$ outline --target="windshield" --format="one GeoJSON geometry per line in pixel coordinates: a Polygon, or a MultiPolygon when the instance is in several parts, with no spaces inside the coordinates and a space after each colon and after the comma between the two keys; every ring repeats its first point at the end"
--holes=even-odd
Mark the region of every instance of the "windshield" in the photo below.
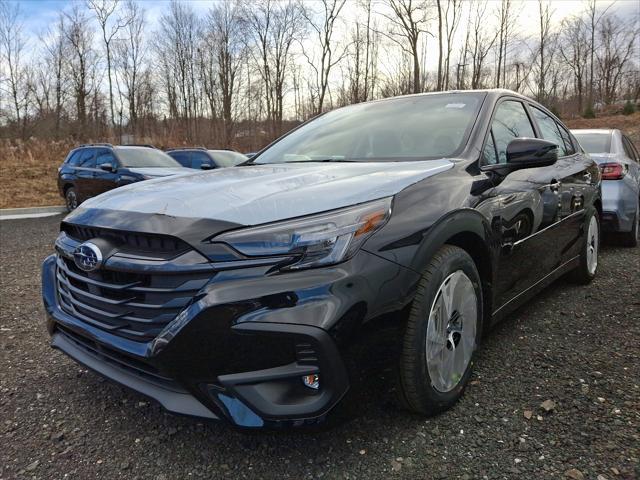
{"type": "Polygon", "coordinates": [[[611,135],[608,133],[578,133],[580,132],[572,132],[580,144],[587,153],[609,153],[611,144],[611,135]]]}
{"type": "Polygon", "coordinates": [[[160,167],[169,168],[182,167],[179,163],[164,152],[152,148],[136,147],[121,147],[116,150],[118,158],[124,167],[135,168],[147,168],[160,167]]]}
{"type": "Polygon", "coordinates": [[[345,161],[362,162],[419,160],[440,158],[452,156],[462,149],[473,125],[485,94],[473,92],[410,96],[354,105],[329,112],[309,122],[285,137],[256,157],[252,164],[316,161],[345,161]]]}
{"type": "Polygon", "coordinates": [[[237,165],[248,160],[247,156],[237,152],[221,150],[209,150],[219,167],[229,167],[237,165]]]}

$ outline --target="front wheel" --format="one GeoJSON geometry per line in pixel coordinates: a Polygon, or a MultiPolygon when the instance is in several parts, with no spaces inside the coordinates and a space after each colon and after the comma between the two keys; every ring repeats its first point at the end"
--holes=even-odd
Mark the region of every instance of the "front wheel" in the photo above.
{"type": "Polygon", "coordinates": [[[78,207],[79,203],[76,191],[74,187],[69,187],[65,192],[65,198],[67,210],[70,212],[74,210],[78,207]]]}
{"type": "Polygon", "coordinates": [[[481,281],[474,261],[465,250],[445,244],[434,256],[425,270],[418,287],[406,327],[399,367],[398,398],[403,407],[417,413],[431,416],[450,408],[461,396],[469,380],[481,333],[483,309],[481,281]]]}
{"type": "Polygon", "coordinates": [[[581,250],[579,256],[579,265],[571,272],[570,277],[574,282],[581,284],[588,284],[595,278],[597,270],[600,241],[600,225],[597,210],[589,214],[585,220],[586,232],[581,250]]]}

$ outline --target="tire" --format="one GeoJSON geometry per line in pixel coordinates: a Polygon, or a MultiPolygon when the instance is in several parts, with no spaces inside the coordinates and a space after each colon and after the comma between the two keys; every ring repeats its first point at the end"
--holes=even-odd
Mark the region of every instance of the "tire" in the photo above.
{"type": "Polygon", "coordinates": [[[65,191],[65,195],[66,209],[70,212],[76,209],[80,203],[78,199],[77,193],[74,187],[68,187],[65,191]]]}
{"type": "Polygon", "coordinates": [[[637,247],[640,243],[640,206],[636,211],[634,219],[634,224],[630,232],[625,232],[621,234],[621,239],[624,246],[631,247],[637,247]]]}
{"type": "Polygon", "coordinates": [[[586,216],[584,225],[585,233],[583,240],[583,244],[579,256],[579,264],[569,275],[570,280],[576,283],[585,285],[591,282],[595,278],[597,271],[600,242],[601,234],[599,216],[596,210],[586,216]]]}
{"type": "Polygon", "coordinates": [[[461,396],[469,380],[482,332],[483,306],[481,279],[473,259],[461,248],[445,244],[432,258],[423,273],[412,306],[404,335],[398,370],[397,396],[400,406],[413,412],[428,416],[435,415],[453,406],[461,396]],[[449,297],[451,301],[449,309],[444,303],[449,297]]]}

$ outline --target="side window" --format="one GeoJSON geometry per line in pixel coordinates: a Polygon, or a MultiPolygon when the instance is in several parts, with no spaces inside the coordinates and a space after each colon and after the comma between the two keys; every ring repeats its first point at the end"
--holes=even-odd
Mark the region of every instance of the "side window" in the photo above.
{"type": "Polygon", "coordinates": [[[484,148],[483,153],[484,164],[490,165],[498,163],[498,158],[496,152],[492,131],[490,130],[488,133],[484,148]]]}
{"type": "Polygon", "coordinates": [[[80,158],[78,166],[85,168],[95,168],[95,149],[91,148],[87,148],[82,151],[80,158]]]}
{"type": "Polygon", "coordinates": [[[205,164],[212,165],[212,161],[206,153],[194,151],[192,154],[192,159],[191,168],[200,169],[203,163],[205,164]]]}
{"type": "Polygon", "coordinates": [[[574,148],[569,132],[561,124],[557,123],[557,127],[564,142],[566,153],[566,155],[572,155],[576,153],[575,146],[574,148]]]}
{"type": "Polygon", "coordinates": [[[564,156],[568,155],[564,140],[560,133],[558,126],[554,119],[542,111],[533,106],[532,109],[533,115],[541,131],[543,139],[556,143],[558,146],[558,156],[564,156]]]}
{"type": "Polygon", "coordinates": [[[509,100],[498,105],[491,127],[497,158],[495,163],[506,163],[506,154],[507,146],[512,139],[519,137],[535,137],[534,131],[522,102],[509,100]]]}
{"type": "Polygon", "coordinates": [[[110,150],[106,149],[101,149],[97,151],[96,160],[96,167],[100,168],[100,165],[107,164],[111,164],[116,166],[116,160],[113,154],[110,150]]]}
{"type": "Polygon", "coordinates": [[[191,166],[190,153],[188,152],[168,152],[168,153],[173,159],[177,161],[184,167],[190,168],[191,166]]]}
{"type": "Polygon", "coordinates": [[[75,151],[68,160],[67,163],[72,166],[78,166],[80,163],[80,159],[81,161],[83,150],[78,150],[80,151],[75,151]]]}
{"type": "Polygon", "coordinates": [[[630,142],[626,136],[622,137],[623,142],[623,146],[625,154],[629,159],[637,161],[635,155],[635,151],[634,153],[632,146],[631,148],[630,142]]]}

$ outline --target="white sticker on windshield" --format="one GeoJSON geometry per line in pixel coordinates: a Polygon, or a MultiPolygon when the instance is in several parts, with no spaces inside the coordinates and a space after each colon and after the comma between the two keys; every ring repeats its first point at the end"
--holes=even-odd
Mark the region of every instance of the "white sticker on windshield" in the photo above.
{"type": "Polygon", "coordinates": [[[447,104],[445,108],[451,108],[460,109],[465,107],[467,105],[463,103],[450,103],[452,104],[447,104]]]}

